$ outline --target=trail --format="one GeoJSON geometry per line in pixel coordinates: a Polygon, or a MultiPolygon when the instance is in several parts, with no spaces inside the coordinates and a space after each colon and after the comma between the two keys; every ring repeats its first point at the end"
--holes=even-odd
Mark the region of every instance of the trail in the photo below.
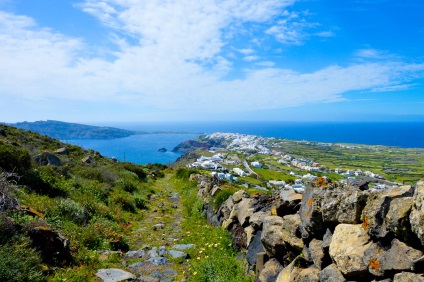
{"type": "Polygon", "coordinates": [[[138,278],[138,281],[156,281],[160,282],[175,281],[185,281],[186,274],[188,271],[188,264],[186,258],[180,258],[173,256],[176,254],[184,253],[184,250],[179,250],[174,247],[185,236],[181,227],[181,222],[183,219],[183,208],[180,202],[180,196],[171,179],[172,174],[167,174],[164,178],[158,179],[155,183],[156,194],[152,195],[148,202],[149,209],[141,211],[143,215],[143,219],[134,224],[132,233],[129,235],[131,250],[122,256],[122,261],[123,269],[132,273],[138,278]]]}

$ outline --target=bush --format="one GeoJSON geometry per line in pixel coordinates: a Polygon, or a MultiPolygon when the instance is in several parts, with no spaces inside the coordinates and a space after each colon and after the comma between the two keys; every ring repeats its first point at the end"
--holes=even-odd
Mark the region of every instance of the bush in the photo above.
{"type": "Polygon", "coordinates": [[[134,200],[135,200],[135,204],[138,209],[148,209],[146,202],[146,200],[144,198],[140,197],[135,197],[134,200]]]}
{"type": "Polygon", "coordinates": [[[111,241],[110,244],[111,249],[115,251],[120,251],[125,252],[129,251],[129,245],[127,241],[124,237],[120,237],[120,239],[115,241],[111,241]]]}
{"type": "Polygon", "coordinates": [[[227,190],[222,190],[214,197],[213,202],[213,207],[214,209],[218,209],[233,193],[231,191],[227,190]]]}
{"type": "Polygon", "coordinates": [[[0,281],[45,281],[45,277],[40,268],[40,264],[41,258],[38,252],[31,248],[29,239],[22,236],[10,241],[1,247],[0,248],[0,281]]]}
{"type": "Polygon", "coordinates": [[[181,179],[189,179],[190,175],[193,174],[197,173],[197,171],[192,169],[180,168],[179,168],[176,173],[176,178],[181,179]]]}
{"type": "Polygon", "coordinates": [[[86,222],[88,218],[88,214],[86,211],[80,204],[76,202],[71,199],[67,198],[68,199],[61,199],[56,207],[51,207],[47,212],[47,216],[50,217],[58,216],[63,219],[69,220],[77,224],[82,224],[86,222]]]}
{"type": "Polygon", "coordinates": [[[118,186],[122,188],[123,190],[127,192],[132,193],[138,190],[137,186],[131,181],[127,180],[123,180],[121,179],[117,181],[118,186]]]}
{"type": "Polygon", "coordinates": [[[134,213],[136,210],[136,205],[134,199],[129,195],[121,194],[116,195],[113,200],[114,204],[117,204],[121,206],[123,210],[125,210],[134,213]]]}
{"type": "Polygon", "coordinates": [[[28,150],[20,148],[15,147],[11,145],[0,142],[0,168],[2,168],[6,171],[12,172],[12,171],[17,173],[21,175],[23,174],[31,168],[31,158],[29,154],[28,150]]]}
{"type": "Polygon", "coordinates": [[[3,213],[0,212],[0,245],[2,245],[9,241],[16,233],[18,231],[19,227],[14,221],[9,218],[3,213]]]}
{"type": "Polygon", "coordinates": [[[51,197],[66,197],[67,193],[66,189],[61,189],[64,188],[59,185],[60,181],[61,183],[60,175],[55,171],[53,167],[48,166],[44,167],[40,167],[29,171],[21,178],[20,183],[29,187],[34,191],[38,193],[43,195],[47,195],[51,197]]]}
{"type": "Polygon", "coordinates": [[[147,175],[144,171],[142,166],[133,164],[131,163],[121,163],[121,166],[125,169],[136,174],[138,176],[139,180],[141,180],[145,179],[147,175]]]}

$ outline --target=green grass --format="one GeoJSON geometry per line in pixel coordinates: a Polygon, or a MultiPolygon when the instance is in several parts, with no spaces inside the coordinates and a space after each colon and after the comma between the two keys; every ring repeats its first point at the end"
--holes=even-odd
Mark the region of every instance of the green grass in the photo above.
{"type": "Polygon", "coordinates": [[[189,261],[189,272],[187,273],[189,281],[210,282],[226,281],[243,282],[254,281],[253,277],[244,274],[244,267],[243,262],[236,259],[237,253],[231,248],[231,238],[229,233],[221,228],[210,226],[206,221],[202,212],[203,199],[196,197],[197,191],[197,184],[189,182],[183,179],[174,179],[174,185],[180,189],[183,201],[185,219],[182,223],[182,228],[185,233],[185,237],[181,241],[181,243],[195,243],[198,248],[187,251],[191,258],[189,261]]]}

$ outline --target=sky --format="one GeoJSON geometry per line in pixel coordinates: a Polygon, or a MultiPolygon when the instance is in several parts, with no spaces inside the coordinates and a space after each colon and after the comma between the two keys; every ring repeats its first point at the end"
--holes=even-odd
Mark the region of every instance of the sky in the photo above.
{"type": "Polygon", "coordinates": [[[74,122],[211,121],[424,121],[424,1],[418,0],[153,0],[0,0],[0,122],[32,121],[49,119],[74,122]]]}

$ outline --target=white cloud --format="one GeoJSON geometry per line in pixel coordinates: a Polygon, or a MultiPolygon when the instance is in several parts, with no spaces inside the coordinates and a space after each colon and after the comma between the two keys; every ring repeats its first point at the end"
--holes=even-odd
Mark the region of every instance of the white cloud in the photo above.
{"type": "Polygon", "coordinates": [[[332,31],[323,31],[316,33],[315,36],[326,38],[333,37],[335,36],[335,33],[332,31]]]}
{"type": "Polygon", "coordinates": [[[402,84],[398,85],[393,85],[381,87],[375,88],[374,88],[370,91],[374,92],[386,92],[397,91],[401,91],[409,89],[412,87],[416,86],[418,84],[402,84]]]}
{"type": "Polygon", "coordinates": [[[266,33],[273,36],[280,42],[284,44],[291,45],[300,45],[304,43],[304,41],[313,35],[322,37],[322,34],[318,33],[314,34],[309,31],[316,28],[320,25],[317,23],[308,22],[305,17],[309,15],[309,11],[305,11],[301,13],[295,12],[290,12],[286,10],[283,14],[284,18],[278,21],[277,23],[266,30],[266,33]]]}
{"type": "MultiPolygon", "coordinates": [[[[305,74],[277,67],[273,61],[252,62],[254,68],[245,70],[244,76],[230,79],[226,76],[234,70],[235,57],[223,55],[224,46],[229,44],[228,36],[244,29],[244,23],[271,23],[279,13],[295,1],[258,0],[196,1],[186,0],[174,1],[108,0],[100,1],[90,0],[78,5],[82,10],[96,17],[115,34],[114,39],[118,49],[114,51],[114,60],[107,60],[101,57],[86,57],[82,55],[88,47],[82,39],[70,37],[39,26],[32,18],[0,12],[0,93],[0,103],[7,103],[9,97],[22,101],[41,100],[46,103],[73,101],[87,102],[94,107],[99,103],[125,104],[149,111],[229,112],[288,107],[312,103],[339,101],[343,99],[342,94],[348,91],[395,87],[407,83],[416,77],[423,77],[424,64],[407,64],[399,61],[372,63],[363,62],[349,66],[333,66],[305,74]]],[[[268,28],[268,32],[291,44],[300,44],[305,37],[302,30],[312,25],[303,21],[298,14],[285,12],[290,21],[280,20],[274,27],[268,28]]],[[[247,61],[259,60],[254,49],[237,49],[233,47],[229,49],[241,53],[247,61]]]]}
{"type": "Polygon", "coordinates": [[[263,61],[261,62],[256,62],[255,65],[266,67],[270,68],[271,67],[275,66],[275,63],[271,61],[263,61]]]}
{"type": "Polygon", "coordinates": [[[247,49],[242,49],[236,50],[239,52],[245,55],[247,55],[255,53],[255,50],[254,49],[246,48],[247,49]]]}
{"type": "Polygon", "coordinates": [[[261,58],[259,56],[255,56],[253,55],[251,56],[245,56],[243,59],[246,61],[255,61],[261,58]]]}

